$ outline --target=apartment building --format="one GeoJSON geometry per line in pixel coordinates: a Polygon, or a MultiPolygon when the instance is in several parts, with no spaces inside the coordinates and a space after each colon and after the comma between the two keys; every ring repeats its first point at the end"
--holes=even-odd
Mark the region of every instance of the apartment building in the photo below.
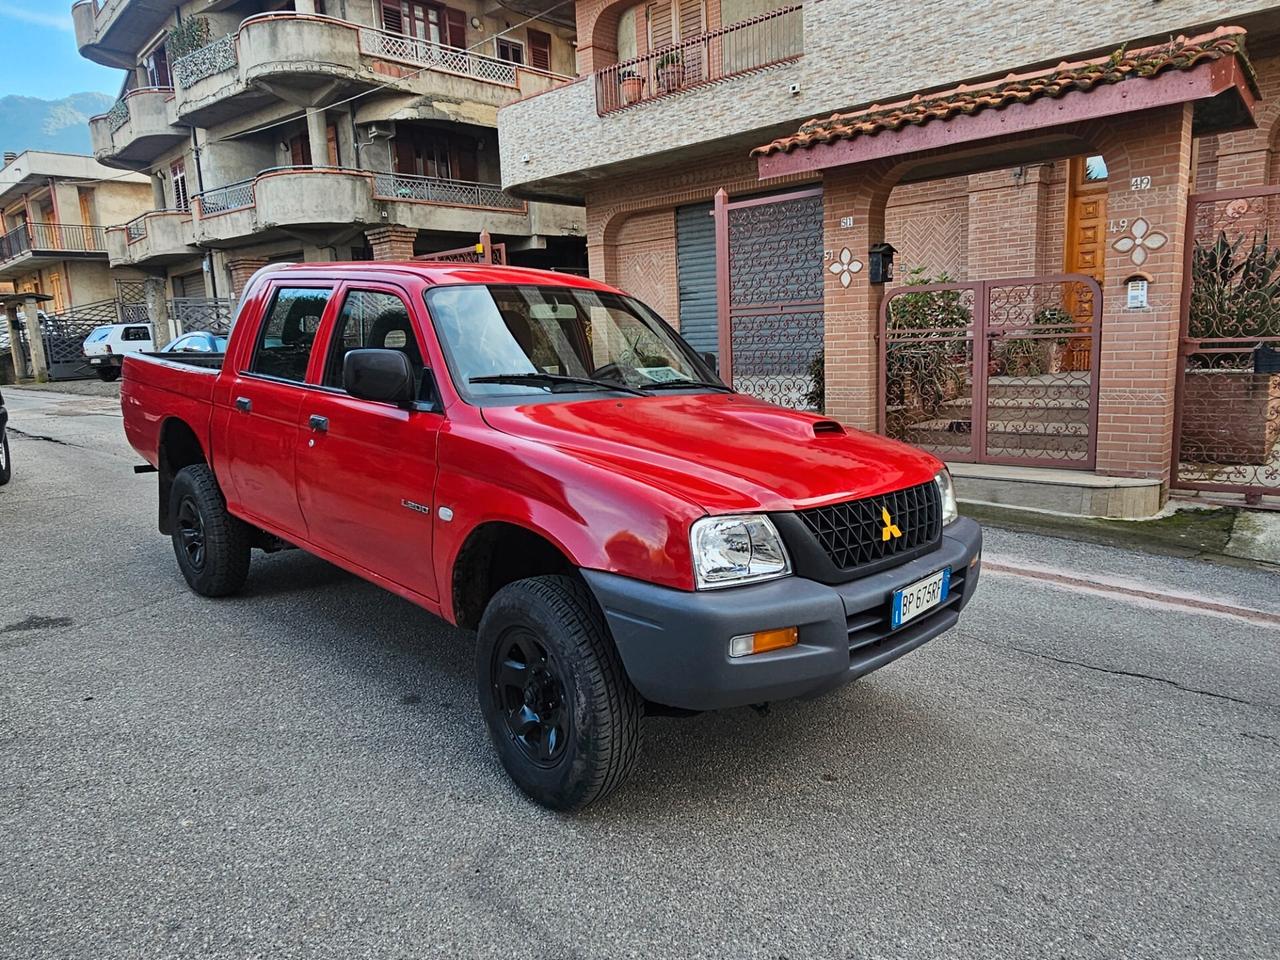
{"type": "Polygon", "coordinates": [[[105,224],[127,221],[150,209],[151,195],[146,176],[109,169],[90,157],[37,151],[4,154],[0,177],[0,215],[3,235],[0,239],[0,284],[9,284],[16,293],[48,294],[47,312],[60,314],[77,307],[117,297],[117,280],[141,279],[141,274],[127,270],[115,274],[109,269],[105,224]]]}
{"type": "Polygon", "coordinates": [[[722,374],[746,391],[930,448],[949,461],[969,497],[1076,513],[1137,517],[1158,510],[1171,487],[1196,496],[1280,500],[1280,279],[1280,5],[1262,0],[1065,4],[1036,0],[996,9],[946,0],[884,8],[848,0],[785,3],[778,0],[577,0],[577,81],[501,107],[498,128],[504,187],[525,200],[584,203],[591,274],[648,300],[698,347],[718,354],[722,374]]]}
{"type": "Polygon", "coordinates": [[[574,64],[572,17],[540,12],[536,3],[501,4],[459,0],[446,5],[419,0],[186,0],[82,0],[71,9],[82,56],[126,71],[121,97],[108,113],[90,121],[95,155],[103,165],[146,173],[152,185],[151,209],[139,217],[118,220],[105,234],[111,264],[163,277],[176,305],[235,296],[256,268],[283,260],[393,259],[474,246],[483,231],[512,264],[585,270],[585,223],[581,207],[518,199],[501,191],[496,119],[498,107],[564,83],[574,64]]]}

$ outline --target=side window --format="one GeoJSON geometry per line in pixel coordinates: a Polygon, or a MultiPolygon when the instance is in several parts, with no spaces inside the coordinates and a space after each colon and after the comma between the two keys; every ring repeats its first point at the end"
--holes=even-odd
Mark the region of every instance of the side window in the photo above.
{"type": "Polygon", "coordinates": [[[122,340],[128,342],[135,342],[148,340],[150,337],[150,331],[145,327],[136,327],[126,327],[122,334],[122,340]]]}
{"type": "Polygon", "coordinates": [[[333,290],[310,288],[279,288],[276,293],[262,328],[248,372],[301,383],[304,381],[313,341],[333,290]]]}
{"type": "Polygon", "coordinates": [[[334,331],[323,380],[325,386],[341,388],[343,384],[343,366],[347,351],[363,348],[396,349],[408,356],[416,377],[424,365],[423,357],[406,304],[399,296],[382,292],[353,290],[348,293],[334,331]]]}

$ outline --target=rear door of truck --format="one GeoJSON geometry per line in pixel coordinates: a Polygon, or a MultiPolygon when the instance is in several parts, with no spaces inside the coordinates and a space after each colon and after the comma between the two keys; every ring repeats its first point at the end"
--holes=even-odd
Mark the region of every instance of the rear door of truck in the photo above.
{"type": "Polygon", "coordinates": [[[294,280],[284,276],[269,280],[257,296],[261,309],[243,311],[243,319],[258,320],[257,329],[237,337],[235,350],[228,355],[223,374],[225,384],[218,394],[222,405],[217,412],[218,436],[224,439],[223,456],[233,495],[235,512],[287,537],[307,540],[307,528],[297,497],[295,456],[299,442],[298,422],[315,338],[332,298],[335,282],[294,280]]]}

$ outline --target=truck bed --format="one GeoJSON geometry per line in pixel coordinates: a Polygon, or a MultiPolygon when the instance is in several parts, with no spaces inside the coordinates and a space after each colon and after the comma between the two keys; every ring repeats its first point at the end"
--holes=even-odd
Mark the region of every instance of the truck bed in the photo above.
{"type": "Polygon", "coordinates": [[[182,421],[195,435],[209,462],[213,462],[210,434],[214,394],[225,354],[210,355],[141,353],[125,356],[121,389],[121,402],[125,431],[131,446],[151,464],[157,467],[161,433],[170,420],[182,421]]]}

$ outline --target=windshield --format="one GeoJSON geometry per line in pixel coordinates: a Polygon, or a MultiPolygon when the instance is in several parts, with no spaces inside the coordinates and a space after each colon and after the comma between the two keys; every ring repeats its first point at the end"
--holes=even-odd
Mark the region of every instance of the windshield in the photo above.
{"type": "Polygon", "coordinates": [[[458,389],[468,399],[543,394],[563,391],[606,390],[612,385],[630,392],[719,382],[702,361],[658,316],[638,301],[613,293],[557,286],[513,285],[461,285],[431,288],[427,293],[428,306],[458,389]]]}

